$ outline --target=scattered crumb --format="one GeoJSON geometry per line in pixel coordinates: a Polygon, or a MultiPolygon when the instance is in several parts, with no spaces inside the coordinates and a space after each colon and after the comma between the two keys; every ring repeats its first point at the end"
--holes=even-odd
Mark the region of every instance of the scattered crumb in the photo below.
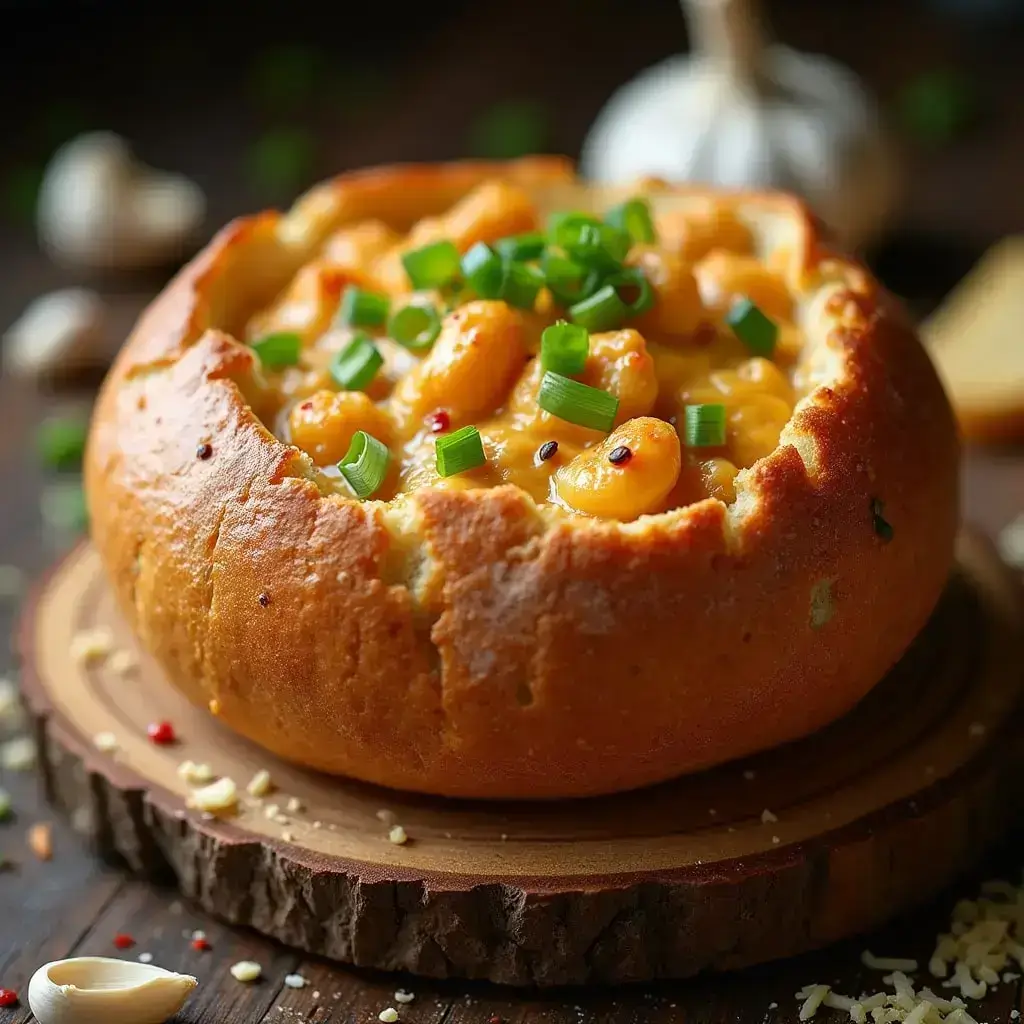
{"type": "Polygon", "coordinates": [[[184,936],[193,941],[201,941],[206,939],[206,934],[204,930],[199,929],[183,932],[184,936]]]}
{"type": "Polygon", "coordinates": [[[96,734],[93,739],[93,744],[97,750],[107,753],[112,753],[118,749],[118,742],[116,736],[111,732],[107,731],[96,734]]]}
{"type": "Polygon", "coordinates": [[[378,1019],[385,1024],[394,1024],[399,1018],[397,1010],[391,1006],[379,1012],[378,1019]]]}
{"type": "Polygon", "coordinates": [[[768,1008],[769,1010],[773,1010],[777,1009],[779,1004],[776,1002],[772,1002],[768,1004],[768,1008]]]}
{"type": "Polygon", "coordinates": [[[752,770],[745,770],[743,773],[743,778],[747,781],[753,781],[756,777],[756,772],[752,770]]]}
{"type": "Polygon", "coordinates": [[[985,725],[980,722],[972,722],[968,729],[968,735],[973,738],[979,738],[985,735],[986,729],[985,725]]]}
{"type": "Polygon", "coordinates": [[[314,1000],[318,1000],[320,998],[320,994],[319,990],[314,990],[311,995],[314,1000]]]}
{"type": "Polygon", "coordinates": [[[389,830],[388,839],[391,843],[398,845],[404,845],[408,840],[408,836],[404,828],[400,825],[395,825],[389,830]]]}
{"type": "Polygon", "coordinates": [[[26,771],[32,768],[36,760],[36,746],[34,740],[26,735],[11,740],[3,744],[0,748],[0,763],[4,768],[14,771],[26,771]]]}
{"type": "Polygon", "coordinates": [[[315,829],[322,829],[322,822],[319,820],[314,820],[312,823],[312,827],[315,829]]]}
{"type": "Polygon", "coordinates": [[[18,597],[24,589],[24,575],[21,569],[13,565],[7,564],[0,564],[0,600],[8,600],[18,597]]]}
{"type": "Polygon", "coordinates": [[[280,811],[279,805],[275,804],[268,804],[264,809],[264,815],[269,820],[274,820],[278,815],[280,811]]]}
{"type": "Polygon", "coordinates": [[[782,843],[780,837],[773,835],[771,838],[772,843],[775,845],[782,843]]]}
{"type": "Polygon", "coordinates": [[[777,822],[779,820],[777,816],[769,810],[767,809],[762,811],[761,818],[761,822],[764,824],[777,822]]]}
{"type": "Polygon", "coordinates": [[[415,998],[415,994],[403,989],[399,989],[394,994],[395,1001],[401,1004],[407,1004],[413,1002],[415,998]]]}
{"type": "Polygon", "coordinates": [[[208,706],[209,712],[215,716],[219,715],[221,709],[220,702],[216,698],[209,700],[208,706]]]}
{"type": "Polygon", "coordinates": [[[1001,979],[1003,983],[1010,983],[1018,979],[1022,976],[1017,972],[1007,971],[1002,974],[1001,979]]]}
{"type": "Polygon", "coordinates": [[[178,766],[177,773],[188,785],[206,785],[214,780],[215,774],[210,766],[205,763],[197,764],[187,759],[178,766]]]}
{"type": "Polygon", "coordinates": [[[126,649],[118,649],[111,654],[108,660],[108,667],[115,673],[119,675],[126,675],[134,671],[138,664],[134,653],[126,649]]]}
{"type": "Polygon", "coordinates": [[[47,823],[41,823],[33,826],[29,829],[27,837],[28,846],[37,859],[43,861],[50,861],[53,855],[52,832],[52,826],[47,823]]]}
{"type": "Polygon", "coordinates": [[[294,989],[302,989],[309,983],[307,979],[300,974],[294,973],[285,976],[284,981],[285,986],[294,989]]]}
{"type": "Polygon", "coordinates": [[[385,809],[381,809],[376,812],[377,819],[386,824],[391,824],[395,822],[396,816],[392,811],[385,809]]]}
{"type": "Polygon", "coordinates": [[[72,639],[70,647],[70,652],[74,660],[81,665],[86,665],[106,659],[111,653],[113,649],[114,639],[112,632],[104,627],[79,630],[72,639]]]}
{"type": "Polygon", "coordinates": [[[290,843],[294,841],[294,834],[287,830],[282,833],[282,837],[281,837],[284,842],[290,843]]]}
{"type": "Polygon", "coordinates": [[[138,961],[144,964],[151,963],[154,957],[152,953],[148,952],[143,952],[138,955],[138,961]]]}
{"type": "Polygon", "coordinates": [[[246,789],[249,794],[254,797],[261,798],[267,795],[273,790],[274,786],[270,773],[264,769],[260,769],[252,778],[247,785],[246,789]]]}
{"type": "Polygon", "coordinates": [[[505,843],[508,839],[508,835],[507,833],[504,833],[500,834],[500,841],[505,843]]]}
{"type": "Polygon", "coordinates": [[[1020,1018],[1020,1012],[1016,1009],[1012,1009],[1009,1015],[1011,1020],[1016,1020],[1020,1018]]]}
{"type": "Polygon", "coordinates": [[[0,681],[0,721],[12,725],[20,724],[23,718],[23,710],[18,689],[12,680],[3,677],[0,681]]]}
{"type": "Polygon", "coordinates": [[[293,814],[301,812],[304,808],[302,803],[297,797],[292,797],[287,801],[286,808],[288,812],[293,814]]]}
{"type": "Polygon", "coordinates": [[[191,794],[189,802],[191,806],[211,814],[231,811],[236,808],[238,799],[238,791],[235,783],[230,777],[224,777],[197,790],[191,794]]]}
{"type": "Polygon", "coordinates": [[[262,976],[262,967],[256,962],[243,960],[235,963],[230,968],[230,972],[237,981],[247,983],[256,981],[262,976]]]}
{"type": "Polygon", "coordinates": [[[890,972],[898,971],[909,974],[918,970],[918,963],[915,959],[903,958],[893,958],[877,957],[869,950],[863,950],[860,957],[862,965],[869,969],[890,972]]]}

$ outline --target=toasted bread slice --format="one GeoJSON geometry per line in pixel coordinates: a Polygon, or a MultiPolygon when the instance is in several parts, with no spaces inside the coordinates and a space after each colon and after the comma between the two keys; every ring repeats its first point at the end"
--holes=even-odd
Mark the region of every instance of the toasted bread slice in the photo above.
{"type": "Polygon", "coordinates": [[[1024,235],[1005,239],[989,251],[946,301],[922,327],[922,335],[932,355],[956,411],[963,435],[973,441],[1006,441],[1024,438],[1024,235]]]}

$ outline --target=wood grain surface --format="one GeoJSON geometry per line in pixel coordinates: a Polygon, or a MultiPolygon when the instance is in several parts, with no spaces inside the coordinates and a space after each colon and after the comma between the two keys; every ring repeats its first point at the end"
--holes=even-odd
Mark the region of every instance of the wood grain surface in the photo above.
{"type": "MultiPolygon", "coordinates": [[[[137,944],[125,956],[146,952],[165,967],[197,973],[202,983],[176,1024],[374,1022],[400,984],[417,995],[400,1013],[405,1024],[657,1024],[796,1023],[799,987],[823,980],[848,993],[878,986],[878,976],[859,966],[860,950],[926,959],[955,899],[989,875],[1020,876],[1020,832],[926,909],[867,937],[787,961],[730,975],[612,990],[576,989],[540,995],[481,984],[432,982],[331,965],[284,949],[248,931],[223,926],[167,888],[136,880],[89,854],[66,823],[43,804],[35,775],[0,770],[0,781],[13,797],[15,816],[0,826],[0,848],[8,862],[0,877],[0,984],[21,990],[40,963],[73,953],[115,955],[114,934],[131,933],[137,944]],[[54,858],[43,864],[28,852],[25,832],[38,821],[53,824],[54,858]],[[243,957],[261,962],[265,977],[253,987],[234,982],[228,967],[243,957]],[[193,950],[187,934],[205,928],[211,950],[193,950]],[[312,983],[298,991],[283,985],[291,971],[300,971],[312,983]]],[[[624,5],[618,0],[524,0],[518,7],[482,0],[458,22],[435,31],[433,8],[408,25],[402,45],[390,45],[396,19],[387,13],[388,51],[373,63],[392,74],[390,87],[361,99],[358,116],[348,101],[301,115],[323,141],[312,175],[394,159],[442,159],[463,153],[470,120],[489,103],[525,95],[553,98],[551,149],[574,153],[591,118],[617,83],[680,46],[676,3],[624,5]],[[584,76],[566,52],[587,59],[584,76]]],[[[78,102],[104,126],[126,133],[152,162],[192,173],[208,191],[211,228],[265,200],[239,181],[246,148],[272,122],[246,104],[246,60],[259,44],[296,38],[275,4],[239,17],[231,4],[185,17],[185,6],[133,5],[136,37],[113,33],[89,4],[59,32],[38,16],[31,35],[5,32],[11,58],[3,63],[9,139],[0,156],[0,173],[13,178],[45,156],[48,104],[78,102]]],[[[978,127],[941,150],[907,144],[908,188],[900,232],[870,256],[882,277],[920,313],[927,311],[990,242],[1024,227],[1024,194],[1018,179],[1024,156],[1024,89],[1020,89],[1020,31],[968,32],[930,17],[921,3],[881,0],[845,4],[776,0],[769,9],[780,35],[798,48],[831,53],[854,68],[887,103],[908,76],[955,61],[972,74],[985,108],[978,127]]],[[[31,445],[34,427],[44,415],[88,407],[89,394],[40,395],[16,382],[0,379],[0,564],[15,564],[33,578],[76,541],[40,517],[40,496],[59,481],[39,468],[31,445]]],[[[1024,508],[1024,453],[1012,449],[968,452],[964,476],[965,515],[993,536],[1024,508]]],[[[0,322],[8,325],[30,299],[44,290],[79,282],[47,262],[35,245],[28,225],[5,214],[0,223],[0,322]]],[[[122,334],[161,280],[131,277],[96,282],[113,306],[112,341],[122,334]]],[[[972,1011],[979,1021],[1007,1024],[1024,1005],[1017,983],[1003,985],[972,1011]]],[[[348,40],[364,50],[366,36],[343,25],[325,32],[321,5],[306,5],[310,39],[348,40]]],[[[0,600],[0,629],[11,631],[18,601],[0,600]]],[[[25,1005],[0,1012],[0,1024],[30,1020],[25,1005]]],[[[2,652],[0,672],[13,671],[11,655],[2,652]]],[[[339,20],[349,19],[352,5],[340,5],[339,20]]],[[[841,1015],[821,1012],[827,1024],[841,1015]]]]}

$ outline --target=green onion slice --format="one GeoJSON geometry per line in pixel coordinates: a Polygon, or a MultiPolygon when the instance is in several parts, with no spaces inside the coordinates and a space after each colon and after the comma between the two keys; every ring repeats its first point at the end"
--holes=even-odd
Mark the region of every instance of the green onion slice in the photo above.
{"type": "Polygon", "coordinates": [[[559,418],[575,424],[608,433],[612,430],[619,405],[618,398],[606,391],[588,386],[558,373],[549,370],[544,373],[538,393],[538,403],[541,408],[559,418]]]}
{"type": "Polygon", "coordinates": [[[298,363],[302,345],[300,336],[292,332],[278,332],[263,336],[253,341],[250,346],[257,355],[265,368],[274,369],[295,365],[298,363]]]}
{"type": "Polygon", "coordinates": [[[439,289],[453,281],[460,274],[460,255],[452,241],[442,240],[402,254],[402,263],[414,289],[439,289]]]}
{"type": "Polygon", "coordinates": [[[438,436],[435,442],[436,460],[437,471],[441,477],[449,477],[483,465],[486,461],[481,437],[476,427],[469,425],[448,434],[438,436]]]}
{"type": "Polygon", "coordinates": [[[462,275],[480,298],[489,299],[496,299],[500,296],[504,274],[503,259],[484,242],[479,242],[466,253],[461,262],[462,275]]]}
{"type": "Polygon", "coordinates": [[[551,370],[563,376],[570,377],[579,375],[584,369],[589,351],[589,334],[585,327],[560,321],[546,328],[542,333],[540,356],[542,370],[551,370]]]}
{"type": "Polygon", "coordinates": [[[365,326],[380,326],[386,322],[390,305],[390,298],[385,294],[364,290],[354,285],[349,285],[344,292],[338,311],[337,320],[340,325],[365,326]]]}
{"type": "Polygon", "coordinates": [[[631,237],[624,231],[604,223],[591,216],[577,213],[555,214],[549,222],[549,241],[562,249],[576,262],[590,268],[606,272],[618,269],[628,252],[631,244],[631,237]]]}
{"type": "Polygon", "coordinates": [[[587,298],[597,290],[601,283],[600,272],[591,271],[566,257],[546,251],[541,261],[541,269],[545,278],[545,284],[559,304],[567,307],[587,298]]]}
{"type": "Polygon", "coordinates": [[[654,291],[646,276],[639,267],[625,267],[621,271],[607,279],[606,283],[614,287],[627,312],[627,317],[632,318],[640,315],[651,309],[656,301],[654,291]]]}
{"type": "Polygon", "coordinates": [[[75,469],[81,465],[86,444],[87,432],[87,423],[83,420],[54,417],[45,420],[39,425],[36,437],[36,445],[39,457],[45,466],[58,470],[75,469]]]}
{"type": "Polygon", "coordinates": [[[633,198],[609,210],[605,216],[605,223],[627,233],[635,243],[656,243],[657,237],[649,204],[645,199],[633,198]]]}
{"type": "Polygon", "coordinates": [[[390,337],[400,344],[414,351],[426,350],[434,343],[441,330],[441,319],[436,309],[428,305],[410,304],[395,312],[389,321],[388,330],[390,337]]]}
{"type": "Polygon", "coordinates": [[[544,286],[545,280],[543,272],[538,268],[525,263],[505,259],[500,297],[510,305],[522,309],[530,310],[534,308],[539,291],[544,286]]]}
{"type": "Polygon", "coordinates": [[[383,357],[369,336],[358,332],[345,347],[336,354],[330,365],[330,372],[335,381],[344,389],[355,391],[364,390],[371,382],[383,364],[383,357]]]}
{"type": "Polygon", "coordinates": [[[762,312],[749,298],[742,297],[733,304],[726,317],[726,323],[754,355],[770,359],[773,355],[778,333],[778,326],[762,312]]]}
{"type": "Polygon", "coordinates": [[[501,239],[496,243],[494,248],[500,256],[517,261],[528,261],[540,258],[544,251],[547,243],[547,237],[542,232],[532,232],[513,236],[509,236],[501,239]]]}
{"type": "Polygon", "coordinates": [[[619,296],[615,286],[609,284],[602,287],[588,298],[571,306],[568,311],[571,320],[593,333],[611,330],[620,326],[629,315],[629,309],[619,296]]]}
{"type": "Polygon", "coordinates": [[[689,447],[720,447],[726,443],[726,408],[722,403],[688,405],[684,407],[685,444],[689,447]]]}
{"type": "Polygon", "coordinates": [[[378,490],[386,477],[390,456],[387,446],[364,430],[355,431],[349,450],[338,464],[339,471],[357,497],[365,500],[378,490]]]}

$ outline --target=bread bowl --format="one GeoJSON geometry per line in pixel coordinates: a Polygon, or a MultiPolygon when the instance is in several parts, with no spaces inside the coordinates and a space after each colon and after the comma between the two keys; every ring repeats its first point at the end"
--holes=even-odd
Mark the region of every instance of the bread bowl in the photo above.
{"type": "MultiPolygon", "coordinates": [[[[957,518],[958,444],[949,404],[910,323],[862,267],[830,250],[803,205],[781,194],[708,194],[649,181],[626,188],[588,188],[562,159],[534,158],[509,163],[400,166],[343,175],[310,191],[288,213],[267,212],[231,223],[173,281],[140,319],[100,392],[85,465],[92,535],[127,618],[175,686],[247,738],[293,763],[386,786],[466,798],[565,798],[636,788],[783,743],[821,727],[860,700],[902,653],[932,611],[950,569],[957,518]],[[641,290],[617,281],[618,322],[573,312],[593,327],[575,391],[558,417],[538,405],[542,332],[568,314],[526,269],[517,292],[502,238],[535,230],[557,211],[605,212],[639,195],[652,215],[656,244],[635,243],[651,226],[616,215],[633,239],[615,257],[653,282],[653,307],[634,317],[641,290]],[[412,296],[423,307],[405,340],[426,333],[425,354],[385,339],[390,316],[410,303],[410,273],[441,288],[412,296]],[[481,299],[451,275],[472,273],[465,253],[482,240],[501,274],[479,290],[502,298],[481,299]],[[471,425],[478,435],[447,453],[471,469],[441,478],[435,441],[471,425]],[[581,425],[594,399],[605,429],[581,425]],[[463,265],[446,269],[450,246],[454,241],[463,265]]],[[[572,261],[610,256],[604,228],[576,217],[572,261]]],[[[572,370],[572,344],[552,345],[544,364],[572,370]]],[[[544,279],[561,282],[555,248],[544,279]]]]}

